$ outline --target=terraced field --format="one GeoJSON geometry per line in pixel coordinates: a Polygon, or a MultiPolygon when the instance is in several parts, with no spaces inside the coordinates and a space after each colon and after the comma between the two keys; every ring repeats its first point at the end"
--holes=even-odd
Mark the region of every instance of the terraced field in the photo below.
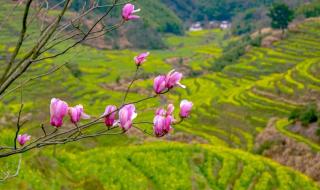
{"type": "Polygon", "coordinates": [[[195,145],[195,146],[171,143],[158,143],[142,146],[125,148],[97,149],[80,153],[72,153],[65,151],[59,151],[59,156],[53,158],[48,150],[37,154],[36,160],[29,156],[25,159],[30,163],[22,166],[26,168],[20,174],[17,180],[9,182],[5,184],[0,184],[0,188],[7,189],[16,188],[15,184],[20,184],[21,189],[59,189],[59,187],[64,187],[64,189],[216,189],[235,189],[239,190],[244,189],[260,190],[267,189],[277,189],[281,190],[298,189],[310,190],[318,188],[315,183],[305,176],[264,158],[252,155],[239,150],[218,147],[195,145]],[[47,169],[41,169],[40,164],[47,169]],[[52,180],[43,180],[44,177],[52,180]]]}
{"type": "Polygon", "coordinates": [[[251,150],[253,146],[254,137],[261,129],[265,127],[269,119],[273,117],[286,117],[292,109],[318,99],[320,94],[320,78],[318,74],[320,71],[320,39],[319,41],[320,24],[319,20],[307,22],[299,26],[294,32],[290,32],[287,39],[281,41],[274,44],[272,48],[254,48],[244,56],[235,64],[231,66],[227,66],[221,73],[207,74],[200,78],[187,80],[186,85],[190,87],[188,93],[181,94],[181,96],[188,96],[198,103],[196,107],[195,115],[190,122],[179,128],[188,132],[195,133],[206,138],[210,139],[213,144],[228,144],[233,147],[251,150]],[[202,124],[196,124],[200,120],[202,124]]]}

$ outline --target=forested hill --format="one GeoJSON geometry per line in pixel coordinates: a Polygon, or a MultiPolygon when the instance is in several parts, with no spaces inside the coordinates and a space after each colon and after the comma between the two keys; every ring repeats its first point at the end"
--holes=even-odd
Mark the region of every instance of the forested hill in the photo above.
{"type": "Polygon", "coordinates": [[[197,1],[193,0],[160,0],[165,4],[177,14],[182,20],[201,21],[208,19],[211,20],[230,20],[237,14],[249,8],[263,6],[267,6],[273,3],[275,1],[273,0],[232,0],[225,0],[221,1],[217,0],[201,0],[197,1]]]}
{"type": "MultiPolygon", "coordinates": [[[[200,21],[200,22],[204,23],[215,20],[220,21],[225,20],[234,21],[233,34],[239,34],[248,33],[258,29],[257,27],[250,27],[255,23],[259,22],[264,24],[254,24],[264,28],[268,23],[268,18],[266,14],[269,7],[274,3],[279,2],[275,0],[137,0],[132,3],[143,10],[138,14],[142,16],[142,19],[131,23],[124,29],[106,36],[107,43],[112,45],[113,48],[128,48],[126,47],[157,49],[166,47],[166,45],[163,41],[162,35],[168,33],[179,35],[183,35],[191,23],[200,21]],[[127,44],[119,46],[121,41],[129,42],[127,44]],[[143,40],[136,40],[142,37],[145,39],[143,40]],[[121,35],[124,39],[119,39],[121,35]]],[[[297,10],[305,5],[313,2],[317,2],[317,0],[284,0],[284,2],[294,9],[297,10]]],[[[82,9],[84,4],[88,6],[92,4],[92,0],[73,0],[71,7],[74,11],[78,11],[82,9]]],[[[114,10],[113,17],[115,20],[121,11],[121,5],[114,10]]],[[[112,4],[112,0],[105,0],[103,1],[99,1],[100,5],[112,4]]],[[[104,13],[109,7],[106,6],[102,6],[98,12],[104,13]]],[[[49,2],[54,4],[60,1],[58,0],[53,0],[49,2]]],[[[301,10],[297,12],[301,15],[301,10]]],[[[112,23],[112,18],[108,21],[112,23]]]]}
{"type": "MultiPolygon", "coordinates": [[[[157,22],[160,20],[172,19],[174,22],[177,15],[183,22],[190,21],[218,20],[232,20],[233,17],[239,13],[246,11],[248,9],[260,7],[267,7],[274,3],[279,2],[275,0],[135,0],[132,4],[140,5],[144,10],[153,11],[158,13],[160,17],[156,18],[152,18],[157,22]],[[170,12],[170,15],[167,14],[170,12]]],[[[302,4],[309,3],[314,0],[307,0],[303,1],[299,0],[284,0],[283,2],[287,4],[291,7],[296,7],[302,4]]],[[[88,6],[92,0],[74,0],[72,5],[73,9],[78,10],[82,8],[84,1],[88,6]]],[[[111,0],[100,1],[101,5],[113,3],[111,0]]],[[[52,2],[59,1],[55,0],[52,2]]]]}

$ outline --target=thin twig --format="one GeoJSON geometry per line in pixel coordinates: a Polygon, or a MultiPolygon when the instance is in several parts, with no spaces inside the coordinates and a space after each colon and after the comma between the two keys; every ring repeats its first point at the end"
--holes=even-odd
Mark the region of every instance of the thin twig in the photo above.
{"type": "MultiPolygon", "coordinates": [[[[53,145],[54,143],[50,142],[52,143],[47,144],[47,143],[43,144],[43,142],[48,142],[55,139],[59,139],[61,137],[68,134],[72,136],[73,134],[78,133],[78,129],[77,128],[73,128],[71,129],[63,132],[57,133],[59,129],[57,129],[51,133],[46,136],[41,137],[37,139],[29,144],[19,149],[17,149],[2,153],[0,153],[0,158],[2,157],[6,157],[12,155],[22,153],[30,150],[35,148],[39,148],[48,145],[53,145]]],[[[103,115],[87,123],[80,126],[79,125],[79,129],[83,130],[91,126],[102,123],[99,120],[113,113],[117,112],[125,106],[131,104],[137,104],[147,100],[155,98],[159,96],[161,94],[156,94],[152,96],[151,96],[135,101],[130,102],[122,105],[119,108],[112,112],[106,115],[103,115]]],[[[63,142],[57,142],[56,144],[64,144],[68,142],[71,142],[76,141],[82,139],[83,134],[82,136],[78,136],[74,138],[74,137],[69,140],[67,140],[63,142]]],[[[97,134],[86,135],[88,136],[83,138],[92,137],[96,136],[94,135],[100,136],[104,134],[105,135],[109,135],[105,133],[97,135],[97,134]]],[[[161,93],[162,94],[164,94],[170,91],[169,88],[168,90],[161,93]]],[[[117,134],[122,134],[120,133],[114,133],[117,134]]]]}
{"type": "MultiPolygon", "coordinates": [[[[114,7],[114,6],[112,7],[102,16],[98,20],[89,30],[86,34],[87,35],[84,35],[82,39],[79,40],[62,51],[61,52],[54,55],[37,59],[31,61],[32,63],[42,61],[48,59],[56,58],[57,57],[62,55],[66,53],[71,49],[78,45],[79,44],[83,42],[87,39],[99,22],[103,20],[108,14],[109,16],[109,14],[114,7]]],[[[118,0],[114,1],[116,2],[118,0]]],[[[120,24],[119,27],[121,26],[120,24]]]]}
{"type": "Polygon", "coordinates": [[[4,79],[6,78],[8,73],[11,68],[14,61],[19,52],[24,40],[25,35],[27,30],[27,21],[31,4],[33,0],[28,0],[26,4],[25,11],[24,9],[24,14],[22,22],[22,26],[18,42],[17,43],[14,51],[11,57],[7,67],[6,68],[0,81],[1,85],[2,84],[4,79]]]}
{"type": "Polygon", "coordinates": [[[0,23],[0,32],[3,27],[5,23],[9,21],[11,16],[12,16],[16,9],[20,4],[18,1],[13,8],[5,18],[4,16],[4,18],[0,23]]]}
{"type": "Polygon", "coordinates": [[[10,150],[14,149],[14,147],[4,146],[0,146],[0,150],[8,149],[12,149],[10,150]]]}
{"type": "Polygon", "coordinates": [[[20,171],[22,159],[22,154],[19,155],[19,160],[17,166],[17,168],[14,174],[10,174],[10,172],[7,172],[7,174],[4,178],[0,179],[0,182],[3,182],[11,178],[18,176],[18,175],[20,171]]]}
{"type": "MultiPolygon", "coordinates": [[[[100,23],[111,12],[118,3],[118,0],[114,0],[112,6],[107,10],[105,14],[98,19],[89,30],[83,38],[66,48],[61,52],[51,56],[40,58],[38,57],[41,55],[40,52],[43,52],[42,49],[49,41],[54,33],[55,33],[58,26],[71,0],[67,0],[64,7],[55,22],[54,22],[48,26],[39,38],[39,40],[35,46],[16,64],[15,68],[11,68],[8,75],[6,71],[6,77],[4,77],[3,81],[0,86],[0,95],[4,93],[11,84],[21,76],[30,66],[33,63],[47,59],[54,58],[60,56],[64,54],[74,47],[88,39],[93,32],[99,22],[100,23]]],[[[121,21],[124,23],[124,20],[121,21]]],[[[31,1],[33,0],[28,0],[31,1]]]]}
{"type": "Polygon", "coordinates": [[[43,124],[41,124],[41,128],[44,134],[44,137],[48,135],[47,134],[46,132],[43,124]]]}
{"type": "Polygon", "coordinates": [[[135,81],[136,81],[139,69],[140,68],[139,65],[137,65],[136,70],[134,76],[127,89],[124,96],[122,104],[126,103],[125,102],[131,87],[135,81]]]}
{"type": "Polygon", "coordinates": [[[77,124],[77,123],[74,124],[78,130],[80,136],[81,134],[82,136],[82,133],[78,125],[77,124]]]}
{"type": "Polygon", "coordinates": [[[134,125],[133,127],[139,130],[148,135],[153,136],[155,136],[153,134],[149,133],[146,129],[142,129],[138,127],[136,126],[138,125],[134,125]]]}
{"type": "Polygon", "coordinates": [[[65,63],[61,65],[56,67],[45,73],[38,75],[34,77],[32,77],[24,81],[19,85],[9,90],[5,93],[1,95],[0,96],[0,100],[4,98],[7,95],[24,86],[30,82],[34,80],[38,79],[51,74],[57,71],[63,67],[64,66],[68,64],[68,62],[65,62],[65,63]]]}
{"type": "MultiPolygon", "coordinates": [[[[129,0],[131,1],[128,1],[120,3],[110,4],[102,5],[98,6],[100,5],[93,6],[86,11],[79,15],[75,18],[70,21],[70,22],[66,24],[61,26],[61,29],[58,30],[57,34],[59,34],[64,30],[69,27],[72,23],[73,22],[74,22],[82,18],[88,14],[96,9],[100,8],[109,7],[118,6],[126,4],[133,1],[134,0],[129,0]]],[[[55,37],[57,36],[56,34],[55,37]]]]}
{"type": "Polygon", "coordinates": [[[17,138],[21,127],[20,122],[21,115],[22,111],[24,105],[21,103],[18,117],[17,124],[16,125],[17,129],[15,134],[14,143],[14,149],[17,149],[17,138]]]}

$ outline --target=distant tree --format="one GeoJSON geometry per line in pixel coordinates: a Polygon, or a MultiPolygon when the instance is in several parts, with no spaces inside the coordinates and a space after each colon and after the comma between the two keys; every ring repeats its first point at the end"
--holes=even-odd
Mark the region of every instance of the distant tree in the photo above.
{"type": "Polygon", "coordinates": [[[268,15],[272,20],[271,25],[272,28],[279,29],[283,30],[283,33],[285,29],[288,28],[289,23],[294,19],[294,11],[289,8],[286,4],[274,4],[270,9],[268,15]]]}
{"type": "Polygon", "coordinates": [[[288,120],[293,122],[300,121],[302,121],[301,122],[303,126],[307,126],[311,123],[317,122],[319,117],[319,113],[315,104],[310,104],[308,105],[304,106],[306,107],[298,108],[296,109],[291,112],[288,118],[288,120]]]}
{"type": "Polygon", "coordinates": [[[301,6],[296,10],[296,14],[299,15],[303,15],[307,18],[320,16],[320,0],[318,0],[311,3],[307,4],[306,4],[302,6],[301,6]]]}

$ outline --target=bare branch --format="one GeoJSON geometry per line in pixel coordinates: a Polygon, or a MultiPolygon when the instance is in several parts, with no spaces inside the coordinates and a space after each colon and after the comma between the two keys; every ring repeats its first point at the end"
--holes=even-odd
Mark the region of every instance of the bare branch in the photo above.
{"type": "Polygon", "coordinates": [[[15,134],[14,143],[14,149],[17,149],[17,138],[20,131],[21,126],[20,123],[21,115],[23,107],[24,106],[22,102],[20,105],[20,109],[19,111],[17,123],[16,125],[17,129],[15,134]]]}
{"type": "Polygon", "coordinates": [[[4,176],[1,180],[0,178],[0,182],[3,182],[11,178],[13,178],[19,175],[20,170],[21,166],[22,158],[22,154],[19,155],[19,160],[17,166],[17,168],[14,174],[10,174],[9,170],[8,173],[7,171],[5,176],[5,178],[4,176]]]}
{"type": "Polygon", "coordinates": [[[24,39],[27,29],[27,20],[29,13],[30,7],[33,0],[28,0],[26,4],[26,5],[23,18],[22,24],[22,28],[20,34],[19,39],[17,43],[14,51],[8,64],[7,68],[6,68],[4,73],[0,81],[0,83],[3,83],[3,81],[7,75],[8,71],[10,70],[13,63],[15,59],[18,54],[23,43],[24,39]]]}
{"type": "MultiPolygon", "coordinates": [[[[7,157],[11,155],[18,154],[28,151],[35,148],[39,148],[44,146],[58,144],[64,144],[70,142],[77,141],[84,138],[94,137],[99,136],[105,135],[109,135],[112,134],[107,132],[109,131],[119,127],[115,127],[109,128],[104,131],[93,134],[85,135],[84,134],[73,137],[72,136],[77,133],[78,134],[78,130],[84,131],[86,129],[92,126],[99,124],[101,124],[100,120],[103,118],[121,110],[124,106],[131,104],[137,104],[142,102],[148,100],[158,97],[160,94],[156,94],[152,96],[151,96],[135,101],[130,102],[122,105],[112,112],[107,115],[103,115],[87,123],[82,125],[77,128],[73,128],[63,132],[58,133],[58,129],[56,129],[52,132],[41,137],[35,140],[29,144],[21,148],[16,149],[7,151],[7,152],[0,153],[0,158],[3,157],[7,157]]],[[[125,132],[123,130],[122,132],[114,133],[115,134],[121,134],[125,132]]],[[[169,90],[168,90],[162,93],[161,94],[164,94],[169,92],[169,90]]]]}
{"type": "Polygon", "coordinates": [[[117,2],[113,4],[99,5],[98,4],[94,5],[86,11],[81,14],[77,17],[73,19],[68,23],[64,25],[63,24],[59,30],[58,29],[57,35],[61,33],[61,32],[67,28],[73,23],[81,19],[85,16],[87,15],[96,9],[100,8],[109,7],[113,7],[123,5],[127,3],[134,1],[132,0],[124,2],[120,3],[117,3],[117,2]]]}
{"type": "Polygon", "coordinates": [[[9,11],[9,14],[5,17],[4,18],[0,23],[0,32],[2,28],[3,28],[4,24],[10,20],[10,18],[13,14],[17,8],[20,4],[19,2],[16,2],[15,6],[13,7],[11,11],[9,11]]]}
{"type": "MultiPolygon", "coordinates": [[[[80,39],[79,41],[89,40],[105,35],[105,33],[112,31],[118,28],[122,25],[123,25],[123,21],[122,21],[119,23],[114,25],[107,29],[103,28],[97,31],[92,32],[88,35],[99,34],[99,36],[92,37],[88,37],[85,39],[80,39]]],[[[75,26],[74,26],[76,29],[80,31],[80,33],[71,34],[71,35],[51,45],[39,53],[40,55],[49,50],[52,49],[58,45],[66,41],[76,38],[76,37],[81,35],[81,34],[85,36],[86,35],[84,31],[81,30],[75,26]]],[[[37,62],[49,58],[41,58],[41,60],[36,60],[33,62],[37,62]]],[[[54,38],[54,40],[52,42],[56,40],[54,38]]]]}
{"type": "Polygon", "coordinates": [[[45,30],[40,38],[38,43],[24,56],[20,62],[16,64],[17,66],[9,72],[8,77],[5,78],[1,84],[0,89],[0,94],[4,93],[5,90],[18,78],[25,72],[32,63],[51,58],[54,58],[64,54],[65,53],[87,39],[93,31],[97,24],[103,20],[111,11],[115,6],[117,4],[118,0],[114,0],[113,6],[109,8],[109,10],[101,17],[94,24],[89,30],[83,37],[82,39],[76,42],[61,52],[52,56],[36,59],[39,57],[41,50],[48,42],[52,36],[55,32],[65,12],[68,5],[71,0],[67,0],[64,9],[63,9],[58,17],[55,22],[54,22],[45,30]]]}
{"type": "Polygon", "coordinates": [[[125,102],[131,87],[135,81],[136,81],[138,72],[140,67],[138,66],[140,65],[137,65],[135,73],[133,79],[129,85],[125,93],[123,100],[123,105],[125,102]]]}
{"type": "Polygon", "coordinates": [[[63,67],[67,64],[69,63],[67,62],[63,64],[54,68],[47,72],[36,76],[34,77],[32,77],[24,81],[19,85],[9,90],[5,93],[1,95],[0,96],[0,100],[4,98],[7,95],[24,86],[30,82],[34,80],[38,79],[51,74],[57,71],[63,67]]]}
{"type": "MultiPolygon", "coordinates": [[[[73,44],[71,45],[61,52],[51,56],[45,57],[35,60],[31,61],[34,62],[36,62],[43,61],[43,60],[55,58],[64,54],[68,52],[68,51],[76,46],[81,43],[85,41],[91,33],[92,31],[101,20],[109,14],[112,9],[111,7],[108,12],[99,19],[89,30],[83,37],[83,38],[79,40],[73,44]]],[[[117,28],[121,26],[124,22],[123,20],[121,23],[121,24],[118,25],[117,28]]],[[[114,29],[116,29],[115,27],[114,29]]]]}
{"type": "Polygon", "coordinates": [[[0,150],[10,149],[14,149],[14,147],[4,146],[0,146],[0,150]]]}

